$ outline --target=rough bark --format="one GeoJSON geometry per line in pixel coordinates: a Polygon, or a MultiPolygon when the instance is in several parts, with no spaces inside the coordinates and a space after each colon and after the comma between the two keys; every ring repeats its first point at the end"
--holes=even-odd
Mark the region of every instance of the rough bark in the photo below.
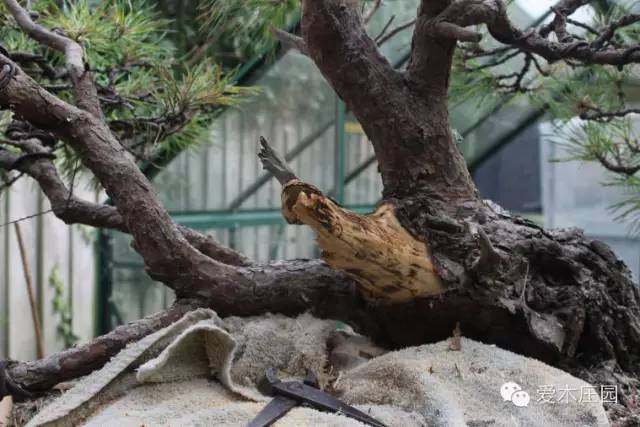
{"type": "MultiPolygon", "coordinates": [[[[21,362],[17,361],[7,361],[6,377],[12,387],[0,388],[0,398],[3,391],[20,398],[27,397],[29,393],[38,393],[49,389],[58,383],[71,380],[87,374],[99,368],[128,344],[141,338],[174,322],[187,312],[198,307],[211,307],[222,316],[236,315],[241,316],[252,316],[271,312],[294,316],[310,310],[319,317],[341,319],[353,324],[365,331],[370,331],[376,336],[382,337],[382,333],[374,333],[378,327],[374,318],[370,316],[367,301],[363,299],[352,280],[318,260],[294,260],[240,268],[253,285],[245,288],[244,292],[238,295],[238,303],[230,309],[218,303],[213,290],[208,297],[196,299],[181,299],[168,310],[116,328],[111,332],[83,345],[60,352],[39,360],[21,362]]],[[[0,361],[0,379],[4,378],[5,372],[0,361]]]]}
{"type": "Polygon", "coordinates": [[[45,358],[29,362],[9,362],[6,367],[9,377],[30,392],[46,391],[56,384],[86,375],[101,367],[129,343],[136,341],[153,332],[167,326],[181,318],[185,314],[198,306],[195,302],[182,301],[164,312],[156,314],[134,322],[120,326],[109,333],[87,344],[72,348],[45,358]]]}
{"type": "Polygon", "coordinates": [[[153,187],[117,140],[103,121],[91,114],[66,103],[45,90],[6,57],[0,55],[0,61],[14,69],[12,78],[0,93],[0,105],[13,111],[20,119],[28,122],[40,129],[48,131],[67,143],[77,151],[83,162],[96,176],[114,203],[133,239],[133,246],[143,257],[147,271],[153,278],[171,286],[179,296],[198,296],[200,290],[220,286],[220,298],[225,300],[225,295],[231,295],[235,289],[245,284],[244,278],[233,268],[206,256],[189,244],[158,199],[153,187]]]}
{"type": "MultiPolygon", "coordinates": [[[[357,10],[344,0],[307,1],[303,2],[303,34],[309,54],[323,74],[345,101],[362,124],[375,149],[384,185],[384,202],[395,206],[398,220],[415,237],[427,242],[438,273],[446,290],[438,298],[416,299],[412,308],[399,304],[376,309],[376,318],[388,334],[385,338],[396,343],[412,344],[443,337],[451,331],[457,316],[465,333],[559,365],[570,366],[577,371],[588,368],[595,372],[608,361],[632,377],[638,378],[640,353],[640,296],[627,269],[604,244],[586,238],[578,230],[548,231],[497,210],[480,200],[450,133],[446,105],[446,96],[455,42],[450,26],[444,33],[438,24],[449,23],[463,28],[473,24],[486,23],[491,33],[499,40],[552,59],[559,57],[578,59],[590,63],[634,61],[636,51],[631,47],[623,57],[619,49],[596,51],[587,46],[574,46],[570,49],[561,43],[550,42],[538,35],[524,37],[507,19],[504,5],[498,1],[423,1],[419,9],[410,64],[404,74],[393,71],[363,30],[357,10]],[[435,300],[442,311],[432,308],[435,300]]],[[[607,381],[618,382],[612,375],[607,381]]]]}
{"type": "MultiPolygon", "coordinates": [[[[510,45],[528,53],[534,53],[549,61],[568,60],[575,60],[585,64],[615,65],[620,67],[640,61],[640,44],[602,49],[601,41],[597,40],[592,43],[570,37],[566,31],[566,18],[580,7],[593,1],[587,0],[575,0],[561,1],[555,10],[556,14],[554,19],[551,23],[537,31],[533,29],[524,32],[513,25],[508,16],[505,2],[498,0],[466,0],[460,1],[440,0],[442,1],[423,2],[423,10],[435,8],[435,14],[426,14],[417,27],[422,26],[424,35],[441,42],[445,40],[453,41],[457,40],[478,41],[479,33],[474,40],[471,32],[465,28],[472,25],[485,24],[493,38],[506,45],[510,45]],[[556,33],[558,41],[549,40],[548,36],[552,31],[556,33]]],[[[622,27],[639,21],[640,17],[634,14],[628,14],[620,23],[622,27]]],[[[602,37],[610,37],[609,32],[613,32],[620,27],[613,27],[603,32],[602,37]]]]}
{"type": "MultiPolygon", "coordinates": [[[[640,292],[631,281],[629,271],[605,244],[586,238],[579,229],[546,231],[532,223],[512,216],[487,202],[470,200],[458,204],[453,212],[447,202],[423,195],[385,200],[373,214],[362,216],[345,211],[315,188],[288,174],[289,180],[283,180],[283,215],[291,223],[303,223],[315,229],[326,262],[352,279],[363,300],[365,311],[358,314],[327,308],[332,316],[351,323],[361,331],[393,348],[446,338],[459,321],[466,335],[535,357],[577,373],[586,378],[597,378],[605,384],[623,382],[640,376],[640,292]],[[396,217],[411,234],[388,238],[396,229],[396,217]],[[407,256],[417,255],[423,262],[411,261],[407,256]],[[421,270],[421,280],[415,280],[421,270]]],[[[311,306],[317,309],[322,306],[316,301],[311,306]]],[[[269,162],[269,156],[261,156],[263,162],[269,162]]]]}
{"type": "MultiPolygon", "coordinates": [[[[0,93],[0,103],[37,127],[51,132],[75,148],[111,197],[151,275],[175,289],[179,297],[193,297],[224,315],[254,315],[269,311],[294,314],[311,309],[315,315],[343,320],[390,348],[445,339],[459,321],[462,334],[558,365],[598,384],[629,384],[640,376],[640,296],[626,268],[604,244],[589,239],[577,230],[547,231],[481,201],[450,132],[447,108],[447,90],[456,40],[474,38],[467,26],[484,23],[497,40],[550,59],[567,58],[590,63],[623,64],[640,61],[638,47],[598,49],[569,42],[551,42],[539,33],[523,34],[509,23],[502,2],[487,0],[424,0],[418,11],[411,60],[406,73],[394,70],[362,27],[362,20],[353,0],[303,0],[302,28],[305,50],[361,123],[374,148],[383,180],[385,213],[402,225],[412,244],[424,243],[424,261],[433,264],[441,289],[410,298],[391,299],[383,291],[372,298],[358,290],[375,281],[329,255],[326,260],[349,274],[341,273],[319,261],[301,260],[259,265],[229,265],[204,256],[190,244],[159,203],[152,188],[100,119],[91,113],[66,104],[37,85],[6,57],[0,57],[1,64],[13,67],[16,73],[0,75],[0,83],[8,85],[0,93]]],[[[295,192],[290,184],[284,191],[285,213],[320,230],[320,242],[330,252],[340,240],[340,232],[322,229],[322,219],[346,225],[352,237],[360,233],[365,241],[384,236],[390,229],[377,229],[374,218],[351,215],[304,184],[305,191],[295,192]]],[[[52,381],[46,379],[55,363],[14,364],[9,373],[27,388],[46,388],[52,381]]],[[[285,185],[296,177],[282,162],[275,162],[272,172],[285,185]]],[[[338,249],[355,261],[367,244],[349,240],[351,247],[338,249]]],[[[69,359],[90,358],[97,366],[105,360],[104,352],[95,357],[87,350],[69,359]]],[[[117,340],[111,352],[136,335],[117,340]]],[[[70,376],[87,373],[74,364],[70,376]]],[[[567,13],[582,2],[567,1],[567,13]]],[[[369,264],[380,259],[367,250],[369,264]]],[[[399,272],[409,282],[410,268],[399,272]]],[[[553,28],[562,34],[560,17],[553,28]]]]}
{"type": "MultiPolygon", "coordinates": [[[[104,204],[93,203],[77,198],[61,179],[48,151],[37,139],[21,140],[19,145],[25,154],[20,155],[4,150],[0,150],[0,167],[8,171],[15,170],[26,174],[35,180],[49,201],[53,212],[56,216],[67,224],[82,224],[100,228],[112,229],[128,233],[128,228],[116,207],[104,204]]],[[[178,229],[189,243],[203,254],[222,263],[232,265],[249,265],[250,261],[246,256],[217,243],[212,237],[179,225],[178,229]]]]}
{"type": "Polygon", "coordinates": [[[66,60],[66,67],[71,78],[78,107],[82,108],[98,118],[104,117],[92,75],[85,65],[83,49],[79,43],[59,33],[53,32],[34,22],[31,18],[29,11],[21,7],[16,0],[4,0],[5,5],[18,24],[29,36],[43,45],[62,52],[66,60]]]}
{"type": "Polygon", "coordinates": [[[433,47],[433,55],[438,62],[443,55],[445,63],[434,62],[433,68],[423,71],[434,77],[427,83],[410,75],[422,73],[420,66],[410,64],[409,69],[415,68],[415,72],[408,75],[396,71],[380,53],[375,42],[364,31],[358,10],[344,1],[303,1],[303,14],[302,29],[309,54],[323,74],[360,122],[373,145],[383,181],[384,197],[402,197],[418,193],[431,193],[452,200],[474,197],[475,189],[461,154],[452,141],[449,125],[446,99],[450,64],[454,42],[444,47],[433,47]]]}
{"type": "Polygon", "coordinates": [[[327,264],[333,268],[344,272],[358,283],[359,290],[370,299],[378,299],[385,303],[407,302],[420,297],[442,294],[444,289],[433,265],[427,244],[415,238],[404,229],[397,220],[394,205],[382,203],[375,211],[368,215],[358,215],[343,209],[313,186],[292,179],[283,187],[282,196],[283,215],[290,224],[306,224],[316,231],[318,244],[322,249],[322,257],[327,264]]]}

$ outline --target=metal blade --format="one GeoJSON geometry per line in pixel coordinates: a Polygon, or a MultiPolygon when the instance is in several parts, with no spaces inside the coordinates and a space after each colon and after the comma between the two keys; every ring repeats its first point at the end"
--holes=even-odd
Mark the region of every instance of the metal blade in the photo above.
{"type": "Polygon", "coordinates": [[[248,427],[263,427],[270,426],[285,415],[289,411],[300,403],[299,401],[285,396],[277,396],[267,404],[247,426],[248,427]]]}
{"type": "Polygon", "coordinates": [[[353,407],[322,391],[299,382],[288,381],[290,382],[281,382],[273,385],[274,391],[280,396],[284,396],[292,399],[296,399],[300,402],[318,409],[333,412],[339,412],[344,415],[375,427],[387,427],[383,424],[367,414],[353,407]]]}

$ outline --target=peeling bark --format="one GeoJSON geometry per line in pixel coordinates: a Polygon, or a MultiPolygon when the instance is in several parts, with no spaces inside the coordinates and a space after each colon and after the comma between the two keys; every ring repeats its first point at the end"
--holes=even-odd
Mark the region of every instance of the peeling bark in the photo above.
{"type": "Polygon", "coordinates": [[[316,231],[318,244],[322,249],[322,258],[330,267],[344,272],[358,283],[360,290],[370,298],[374,298],[383,303],[390,303],[408,301],[420,297],[443,293],[444,289],[434,269],[426,243],[413,237],[401,226],[396,217],[394,206],[385,202],[369,215],[358,215],[342,208],[321,193],[317,188],[297,180],[288,182],[283,188],[282,195],[283,215],[288,222],[294,224],[304,223],[316,231]]]}
{"type": "MultiPolygon", "coordinates": [[[[282,192],[283,217],[291,224],[305,224],[315,230],[323,258],[332,268],[342,271],[355,282],[363,301],[348,306],[364,306],[364,313],[322,307],[317,301],[310,306],[326,315],[351,323],[360,331],[388,346],[399,347],[445,339],[458,321],[467,336],[537,358],[603,384],[633,384],[640,375],[640,292],[631,280],[629,271],[603,243],[586,238],[579,230],[548,231],[480,200],[459,201],[452,210],[449,202],[426,195],[391,199],[382,203],[374,213],[362,216],[345,210],[312,186],[301,182],[280,159],[276,161],[287,173],[282,192]]],[[[272,154],[260,157],[268,170],[270,162],[281,157],[269,148],[272,154]]]]}
{"type": "MultiPolygon", "coordinates": [[[[447,92],[456,36],[439,30],[438,24],[445,22],[463,27],[484,22],[499,40],[544,55],[561,54],[562,46],[540,41],[540,36],[524,37],[507,19],[500,1],[423,1],[419,8],[410,63],[405,74],[392,70],[363,30],[357,10],[344,0],[303,1],[303,34],[310,57],[360,121],[375,150],[384,184],[383,202],[392,204],[400,224],[416,239],[428,243],[432,261],[446,291],[435,297],[414,299],[412,307],[401,303],[373,309],[387,342],[412,344],[446,338],[458,319],[466,335],[562,366],[585,377],[586,372],[606,372],[604,365],[610,360],[621,377],[640,378],[640,296],[627,269],[604,244],[589,239],[576,230],[546,231],[526,221],[495,210],[480,199],[450,133],[447,111],[447,92]]],[[[598,62],[621,53],[612,51],[592,54],[581,48],[563,52],[566,57],[580,57],[587,62],[598,62]]],[[[632,60],[635,51],[627,54],[626,60],[632,60]]],[[[621,382],[609,374],[608,381],[621,382]]]]}
{"type": "MultiPolygon", "coordinates": [[[[640,61],[640,50],[595,50],[583,45],[549,42],[540,34],[522,34],[507,20],[500,0],[423,0],[418,11],[410,65],[405,73],[394,70],[362,27],[362,19],[352,0],[303,0],[302,30],[306,52],[361,123],[374,148],[384,186],[383,202],[375,213],[363,216],[346,211],[309,184],[300,182],[284,161],[263,144],[262,160],[283,185],[283,213],[290,222],[307,224],[316,230],[326,263],[316,260],[299,260],[260,265],[249,264],[231,254],[228,261],[215,261],[195,249],[215,243],[187,238],[188,232],[175,225],[155,196],[152,186],[129,159],[107,127],[94,115],[65,103],[40,87],[5,56],[0,56],[3,67],[12,66],[16,72],[3,74],[6,87],[0,91],[0,104],[38,128],[51,132],[74,147],[114,200],[120,220],[133,237],[135,249],[142,255],[150,275],[175,289],[179,298],[193,298],[223,315],[250,316],[272,311],[292,315],[309,310],[318,316],[343,320],[386,346],[394,348],[446,339],[458,321],[464,335],[552,363],[596,384],[635,385],[640,377],[640,295],[627,269],[605,244],[589,239],[577,230],[548,231],[501,211],[480,200],[463,159],[451,135],[447,109],[447,91],[456,39],[474,37],[464,27],[484,22],[497,40],[552,59],[563,57],[590,63],[620,64],[640,61]]],[[[140,327],[126,326],[87,345],[40,361],[12,364],[8,374],[29,390],[40,390],[98,367],[124,344],[166,324],[157,319],[140,327]]],[[[562,3],[572,11],[583,2],[570,0],[562,3]]]]}

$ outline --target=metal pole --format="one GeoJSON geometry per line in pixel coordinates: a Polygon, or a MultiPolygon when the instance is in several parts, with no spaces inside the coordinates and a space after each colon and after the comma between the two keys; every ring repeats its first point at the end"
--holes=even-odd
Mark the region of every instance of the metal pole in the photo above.
{"type": "Polygon", "coordinates": [[[113,264],[112,259],[113,255],[111,241],[111,236],[109,231],[103,229],[98,231],[97,248],[98,257],[97,258],[97,278],[98,286],[96,298],[96,335],[101,335],[111,330],[110,317],[111,319],[110,300],[113,286],[112,269],[113,264]]]}
{"type": "Polygon", "coordinates": [[[33,282],[32,275],[24,242],[19,223],[15,221],[14,226],[20,252],[23,269],[24,278],[30,306],[34,330],[36,338],[36,354],[38,359],[44,358],[44,344],[39,315],[33,288],[33,282]]]}
{"type": "Polygon", "coordinates": [[[335,123],[334,168],[334,185],[335,197],[338,202],[342,204],[344,203],[344,184],[346,165],[345,121],[346,111],[345,105],[336,94],[335,111],[336,116],[335,123]]]}
{"type": "MultiPolygon", "coordinates": [[[[3,248],[4,246],[3,255],[4,259],[2,265],[4,268],[3,274],[4,284],[2,291],[2,298],[0,298],[2,305],[2,315],[0,315],[0,326],[2,329],[3,344],[2,353],[4,358],[9,358],[10,345],[9,321],[11,313],[11,308],[9,303],[10,293],[9,295],[10,272],[8,265],[9,244],[10,242],[8,229],[4,235],[3,248]]],[[[9,203],[11,192],[7,191],[3,193],[5,194],[3,210],[4,211],[3,220],[6,221],[9,216],[9,203]]]]}

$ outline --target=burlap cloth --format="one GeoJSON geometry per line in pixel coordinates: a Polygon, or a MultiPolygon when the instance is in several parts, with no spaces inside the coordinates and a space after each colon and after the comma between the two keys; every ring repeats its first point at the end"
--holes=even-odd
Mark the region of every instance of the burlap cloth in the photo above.
{"type": "MultiPolygon", "coordinates": [[[[576,398],[590,385],[548,365],[498,348],[462,338],[461,351],[450,351],[446,342],[409,348],[385,354],[362,338],[348,332],[341,332],[336,341],[336,321],[321,320],[305,314],[295,318],[273,315],[250,318],[220,318],[211,310],[200,309],[187,314],[174,324],[127,347],[101,369],[82,379],[70,390],[45,408],[30,421],[29,426],[51,425],[60,426],[243,426],[257,414],[269,398],[261,395],[254,386],[269,366],[278,369],[282,377],[303,377],[308,369],[320,374],[321,384],[329,384],[333,393],[390,426],[592,426],[609,425],[602,404],[576,398]],[[519,407],[501,396],[500,389],[505,382],[516,382],[531,398],[527,407],[519,407]],[[554,387],[556,395],[543,399],[535,391],[554,387]],[[561,394],[565,389],[576,390],[566,402],[561,394]]],[[[293,410],[278,422],[277,426],[354,426],[363,424],[343,416],[301,407],[293,410]]]]}

